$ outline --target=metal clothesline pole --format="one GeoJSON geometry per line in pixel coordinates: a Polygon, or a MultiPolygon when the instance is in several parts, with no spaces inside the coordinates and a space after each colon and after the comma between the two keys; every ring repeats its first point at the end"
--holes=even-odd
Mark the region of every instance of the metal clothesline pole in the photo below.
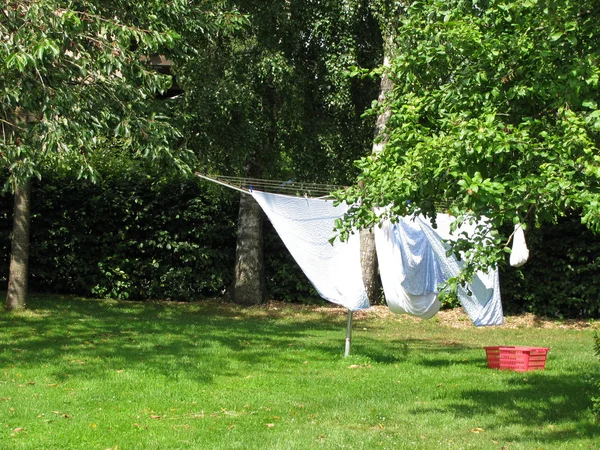
{"type": "Polygon", "coordinates": [[[353,312],[352,310],[348,310],[347,317],[347,328],[346,332],[345,351],[345,357],[348,357],[350,353],[351,344],[352,326],[353,316],[353,312]]]}

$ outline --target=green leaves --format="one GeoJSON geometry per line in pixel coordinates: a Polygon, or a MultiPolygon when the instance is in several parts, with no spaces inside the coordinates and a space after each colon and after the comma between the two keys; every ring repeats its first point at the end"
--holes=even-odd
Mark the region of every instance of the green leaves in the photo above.
{"type": "MultiPolygon", "coordinates": [[[[172,149],[178,147],[180,136],[174,127],[168,106],[157,101],[156,96],[166,91],[172,84],[172,76],[159,73],[150,64],[152,55],[175,53],[182,58],[190,48],[188,44],[175,48],[183,35],[190,32],[192,18],[194,31],[199,24],[210,22],[209,15],[222,11],[220,2],[203,3],[202,8],[191,7],[183,0],[139,4],[124,0],[109,3],[93,0],[78,2],[6,0],[1,12],[0,34],[0,121],[3,127],[0,160],[12,177],[19,178],[41,173],[46,165],[63,165],[81,167],[79,174],[92,174],[86,155],[94,152],[109,140],[117,139],[116,145],[185,170],[189,161],[186,152],[172,149]],[[27,162],[19,156],[26,148],[27,162]],[[32,170],[19,170],[27,164],[32,170]]],[[[198,34],[193,38],[197,42],[204,37],[198,34]]],[[[211,24],[210,29],[216,32],[219,28],[211,24]]],[[[231,23],[222,25],[235,28],[231,23]]]]}
{"type": "MultiPolygon", "coordinates": [[[[392,205],[391,212],[403,215],[417,213],[432,215],[440,209],[476,217],[488,216],[496,230],[516,219],[534,224],[555,220],[569,210],[584,210],[584,222],[593,229],[600,229],[600,216],[594,198],[600,190],[599,167],[600,122],[598,80],[600,24],[589,12],[600,8],[600,1],[587,2],[584,10],[578,1],[562,0],[555,2],[493,0],[484,5],[458,1],[427,0],[415,3],[409,8],[395,37],[397,46],[390,73],[396,87],[382,107],[389,107],[392,113],[387,129],[389,142],[380,154],[360,161],[362,187],[340,194],[339,199],[361,199],[363,209],[392,205]]],[[[507,236],[495,238],[495,255],[486,254],[477,241],[471,244],[475,263],[502,259],[507,236]]],[[[342,227],[371,226],[377,219],[357,212],[347,218],[342,227]]]]}
{"type": "Polygon", "coordinates": [[[23,72],[26,68],[29,61],[32,65],[34,62],[33,58],[29,54],[16,52],[8,56],[5,60],[5,64],[8,69],[16,68],[19,72],[23,72]]]}
{"type": "Polygon", "coordinates": [[[44,56],[47,55],[51,58],[57,57],[60,53],[60,50],[58,46],[54,41],[47,38],[42,38],[33,48],[33,53],[38,60],[43,60],[44,56]]]}

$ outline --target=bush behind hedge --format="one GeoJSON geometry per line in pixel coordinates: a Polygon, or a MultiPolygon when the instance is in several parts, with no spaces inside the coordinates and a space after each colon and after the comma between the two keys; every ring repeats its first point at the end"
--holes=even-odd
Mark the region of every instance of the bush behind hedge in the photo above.
{"type": "Polygon", "coordinates": [[[141,177],[133,177],[128,180],[109,178],[98,184],[72,182],[58,187],[48,182],[38,186],[36,200],[32,203],[36,214],[33,221],[31,281],[34,289],[77,293],[102,297],[142,299],[152,298],[185,299],[214,294],[229,283],[235,245],[234,229],[235,203],[231,197],[221,197],[203,189],[195,180],[179,180],[155,183],[141,177]],[[69,209],[61,209],[66,204],[69,209]]]}

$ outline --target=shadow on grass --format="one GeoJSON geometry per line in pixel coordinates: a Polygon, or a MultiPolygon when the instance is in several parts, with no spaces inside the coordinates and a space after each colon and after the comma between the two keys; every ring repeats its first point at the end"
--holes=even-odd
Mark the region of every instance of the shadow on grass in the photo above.
{"type": "Polygon", "coordinates": [[[600,428],[583,419],[590,406],[590,385],[586,380],[584,374],[574,373],[556,375],[548,371],[541,371],[520,373],[490,370],[489,374],[505,379],[506,388],[485,386],[487,377],[481,379],[482,387],[459,392],[457,399],[442,410],[434,408],[414,408],[411,413],[427,415],[433,412],[450,413],[455,417],[473,419],[473,423],[480,423],[481,417],[497,417],[496,423],[483,425],[488,431],[495,431],[495,437],[511,442],[535,442],[554,443],[577,437],[600,438],[600,428]],[[536,429],[535,435],[530,436],[519,434],[506,429],[512,425],[536,429]]]}
{"type": "MultiPolygon", "coordinates": [[[[276,357],[281,368],[282,358],[292,365],[298,362],[298,352],[311,353],[315,359],[333,360],[342,358],[345,333],[345,317],[336,314],[312,313],[295,320],[285,320],[286,311],[259,310],[215,302],[179,304],[164,302],[128,302],[104,301],[54,296],[30,296],[29,311],[18,315],[0,315],[3,333],[9,340],[4,345],[13,351],[0,353],[0,364],[7,366],[16,364],[37,365],[63,363],[56,373],[57,380],[78,375],[88,377],[101,376],[108,370],[118,370],[124,367],[137,367],[166,376],[192,376],[198,381],[208,383],[217,375],[238,376],[239,363],[251,366],[264,365],[276,357]]],[[[412,338],[381,340],[360,336],[353,344],[352,352],[378,364],[396,364],[418,355],[432,355],[421,362],[425,365],[440,366],[456,364],[462,351],[468,347],[458,343],[412,338]]]]}
{"type": "MultiPolygon", "coordinates": [[[[287,321],[285,311],[246,309],[228,304],[210,303],[184,304],[98,301],[63,297],[31,296],[30,311],[18,314],[0,314],[0,362],[3,367],[19,366],[28,367],[48,365],[54,370],[55,382],[74,377],[101,378],[122,369],[159,374],[167,378],[186,378],[196,382],[211,384],[217,376],[239,377],[255,370],[276,375],[284,371],[294,372],[303,360],[310,359],[316,362],[342,360],[345,332],[345,316],[311,312],[287,321]]],[[[485,425],[508,441],[529,443],[530,437],[511,434],[509,426],[522,424],[539,430],[534,439],[541,442],[558,442],[571,436],[600,437],[600,431],[580,419],[589,407],[589,386],[581,373],[554,374],[550,371],[521,374],[485,370],[485,355],[473,359],[475,345],[431,336],[377,339],[371,334],[361,334],[359,329],[355,334],[353,353],[370,362],[387,365],[399,365],[405,362],[430,367],[464,366],[464,376],[481,376],[481,387],[456,392],[456,396],[440,408],[414,408],[410,413],[427,415],[435,411],[477,421],[482,417],[498,417],[498,422],[485,425]],[[506,389],[487,383],[492,375],[501,378],[506,389]],[[567,431],[558,424],[577,424],[567,431]],[[479,366],[475,374],[466,366],[479,366]]]]}
{"type": "MultiPolygon", "coordinates": [[[[0,353],[0,364],[5,367],[49,365],[55,369],[54,377],[59,381],[76,376],[88,378],[105,376],[107,372],[128,368],[149,371],[167,377],[187,377],[203,383],[210,383],[216,375],[240,376],[240,365],[247,370],[259,366],[262,372],[282,370],[286,362],[293,368],[309,352],[315,359],[333,360],[342,358],[345,333],[345,318],[338,315],[312,314],[297,320],[284,320],[285,312],[266,311],[215,302],[181,304],[162,302],[115,302],[53,296],[31,296],[27,312],[15,314],[0,314],[0,346],[8,350],[0,353]],[[270,364],[276,357],[278,364],[270,364]]],[[[397,362],[398,358],[376,350],[373,360],[389,363],[397,362]]]]}
{"type": "MultiPolygon", "coordinates": [[[[441,367],[461,365],[473,366],[473,359],[465,359],[465,351],[481,348],[477,345],[470,345],[444,339],[428,338],[417,338],[405,337],[401,339],[393,338],[385,339],[382,346],[382,340],[377,340],[360,337],[359,342],[353,344],[355,353],[365,356],[375,363],[388,364],[397,364],[409,360],[414,363],[427,367],[441,367]]],[[[483,367],[485,364],[485,355],[479,364],[483,367]]]]}

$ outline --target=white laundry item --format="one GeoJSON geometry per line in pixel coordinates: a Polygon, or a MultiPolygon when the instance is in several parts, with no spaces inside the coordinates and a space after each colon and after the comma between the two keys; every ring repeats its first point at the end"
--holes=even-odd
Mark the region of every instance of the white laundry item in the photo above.
{"type": "MultiPolygon", "coordinates": [[[[504,323],[500,292],[499,273],[497,269],[493,269],[486,273],[478,271],[469,285],[465,287],[459,285],[457,295],[465,311],[476,326],[487,326],[500,325],[504,323]]],[[[464,233],[468,236],[473,235],[476,225],[465,224],[452,234],[449,228],[455,219],[446,214],[438,214],[436,218],[437,228],[434,230],[430,222],[418,216],[418,222],[430,243],[440,265],[441,270],[445,279],[456,276],[460,273],[462,263],[453,255],[447,256],[449,246],[443,240],[456,240],[458,236],[464,233]]]]}
{"type": "Polygon", "coordinates": [[[390,310],[394,313],[401,314],[408,314],[426,319],[433,317],[439,311],[440,305],[438,298],[437,285],[443,282],[442,275],[431,247],[419,225],[412,220],[405,218],[400,218],[398,222],[393,224],[388,220],[383,221],[381,226],[374,229],[377,254],[381,279],[386,301],[390,310]]]}
{"type": "Polygon", "coordinates": [[[520,267],[526,263],[529,257],[529,251],[526,242],[523,228],[522,228],[521,224],[516,224],[514,228],[513,240],[511,252],[509,260],[510,265],[514,267],[520,267]]]}
{"type": "Polygon", "coordinates": [[[342,242],[337,239],[332,244],[328,241],[334,236],[335,220],[341,218],[346,212],[348,208],[345,203],[335,206],[332,200],[298,197],[267,193],[255,190],[251,193],[266,214],[289,251],[320,295],[326,300],[343,306],[352,311],[362,310],[370,307],[363,281],[360,258],[360,241],[358,233],[351,235],[347,241],[342,242]]]}

